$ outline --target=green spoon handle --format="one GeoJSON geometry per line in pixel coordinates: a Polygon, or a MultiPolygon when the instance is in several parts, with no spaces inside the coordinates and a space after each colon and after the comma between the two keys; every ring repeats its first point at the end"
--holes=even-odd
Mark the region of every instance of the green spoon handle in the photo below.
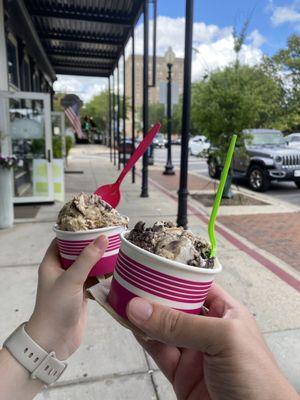
{"type": "Polygon", "coordinates": [[[214,202],[213,207],[210,218],[208,228],[208,232],[211,244],[211,252],[210,256],[215,258],[217,249],[217,243],[215,233],[215,222],[223,194],[224,188],[227,178],[231,163],[234,151],[237,138],[237,135],[233,135],[231,139],[229,148],[226,157],[224,168],[223,168],[216,196],[214,202]]]}

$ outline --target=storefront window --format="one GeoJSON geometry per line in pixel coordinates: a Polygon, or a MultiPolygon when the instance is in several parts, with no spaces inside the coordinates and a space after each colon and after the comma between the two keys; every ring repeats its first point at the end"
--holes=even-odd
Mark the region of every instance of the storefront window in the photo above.
{"type": "Polygon", "coordinates": [[[31,86],[30,71],[29,62],[25,60],[24,59],[23,66],[23,82],[24,82],[23,86],[25,91],[29,91],[31,90],[31,86]]]}
{"type": "Polygon", "coordinates": [[[7,45],[7,51],[8,65],[9,83],[15,85],[13,86],[19,87],[18,67],[17,58],[17,48],[15,44],[9,39],[8,38],[7,45]]]}

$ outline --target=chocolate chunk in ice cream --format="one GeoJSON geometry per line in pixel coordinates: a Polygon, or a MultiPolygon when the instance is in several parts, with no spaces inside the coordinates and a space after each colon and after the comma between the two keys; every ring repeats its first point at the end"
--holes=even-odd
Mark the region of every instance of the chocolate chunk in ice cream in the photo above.
{"type": "Polygon", "coordinates": [[[134,244],[139,247],[150,252],[174,261],[177,261],[188,265],[205,268],[214,268],[214,258],[210,258],[210,244],[204,239],[197,235],[194,235],[191,231],[187,231],[180,227],[176,227],[172,222],[166,221],[158,221],[151,227],[146,228],[144,222],[139,221],[131,231],[127,235],[127,239],[134,244]]]}
{"type": "Polygon", "coordinates": [[[66,203],[59,213],[57,223],[59,229],[67,231],[82,231],[113,226],[123,226],[127,227],[129,221],[127,217],[122,216],[118,211],[105,202],[98,196],[94,194],[89,195],[84,193],[81,193],[77,195],[70,201],[66,203]]]}

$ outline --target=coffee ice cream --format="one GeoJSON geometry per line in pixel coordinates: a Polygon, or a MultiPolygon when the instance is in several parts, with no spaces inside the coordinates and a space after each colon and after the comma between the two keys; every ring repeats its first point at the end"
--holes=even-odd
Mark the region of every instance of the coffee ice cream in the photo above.
{"type": "Polygon", "coordinates": [[[66,203],[59,213],[57,221],[58,228],[65,231],[82,231],[113,226],[123,226],[127,227],[129,220],[127,217],[123,216],[115,209],[101,199],[98,195],[92,194],[81,193],[77,195],[70,201],[66,203]]]}
{"type": "Polygon", "coordinates": [[[157,255],[168,259],[192,266],[204,268],[214,268],[214,258],[210,258],[210,244],[204,239],[181,227],[177,227],[171,222],[167,221],[158,221],[151,227],[145,229],[145,223],[141,221],[127,234],[126,239],[141,248],[157,255]]]}

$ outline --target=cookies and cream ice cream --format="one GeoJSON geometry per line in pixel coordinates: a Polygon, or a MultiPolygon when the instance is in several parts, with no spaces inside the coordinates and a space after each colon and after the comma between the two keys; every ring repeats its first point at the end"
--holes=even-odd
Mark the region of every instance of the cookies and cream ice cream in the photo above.
{"type": "Polygon", "coordinates": [[[67,231],[82,231],[113,226],[123,226],[127,227],[129,221],[127,217],[122,216],[118,211],[105,202],[98,196],[94,194],[89,194],[81,193],[77,195],[70,201],[66,203],[59,213],[57,221],[57,225],[59,229],[67,231]]]}
{"type": "Polygon", "coordinates": [[[181,227],[176,227],[172,222],[158,221],[151,227],[145,229],[145,223],[140,220],[135,226],[126,236],[127,240],[139,247],[150,252],[168,259],[189,265],[204,268],[214,268],[214,258],[210,258],[210,244],[204,239],[181,227]]]}

